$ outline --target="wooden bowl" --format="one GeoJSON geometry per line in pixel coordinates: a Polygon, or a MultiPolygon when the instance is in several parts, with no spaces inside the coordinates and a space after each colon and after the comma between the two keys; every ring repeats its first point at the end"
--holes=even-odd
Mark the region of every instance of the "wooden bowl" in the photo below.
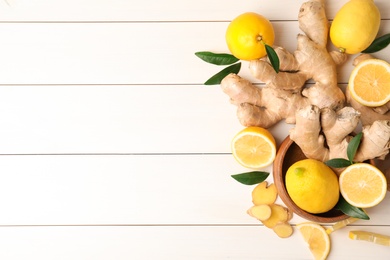
{"type": "Polygon", "coordinates": [[[309,213],[303,210],[296,205],[291,199],[286,189],[285,182],[285,176],[288,169],[292,164],[298,161],[307,158],[296,143],[291,140],[288,136],[282,143],[277,153],[273,166],[273,174],[274,182],[277,188],[279,196],[289,209],[298,215],[310,221],[313,221],[321,223],[330,223],[340,221],[348,218],[349,216],[346,215],[339,210],[333,209],[327,212],[319,214],[315,214],[309,213]]]}

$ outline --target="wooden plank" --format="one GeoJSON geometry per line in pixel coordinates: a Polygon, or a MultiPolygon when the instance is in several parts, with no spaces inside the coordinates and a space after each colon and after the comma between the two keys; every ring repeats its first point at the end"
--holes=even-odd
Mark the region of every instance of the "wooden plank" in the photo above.
{"type": "MultiPolygon", "coordinates": [[[[0,154],[124,154],[165,153],[231,153],[230,142],[234,135],[243,128],[236,116],[236,106],[232,105],[219,86],[183,85],[88,85],[57,86],[46,85],[42,86],[0,86],[0,122],[4,125],[0,129],[0,154]]],[[[270,129],[279,145],[294,125],[286,125],[283,121],[270,129]]],[[[345,90],[345,84],[339,84],[345,90]]]]}
{"type": "MultiPolygon", "coordinates": [[[[209,87],[197,85],[164,86],[160,85],[114,86],[97,85],[55,86],[0,86],[0,120],[5,127],[0,127],[0,154],[94,153],[230,153],[230,139],[242,128],[236,117],[236,107],[230,104],[228,98],[218,86],[209,87]]],[[[281,125],[274,128],[279,143],[286,136],[285,126],[281,125]]]]}
{"type": "MultiPolygon", "coordinates": [[[[98,260],[113,259],[120,260],[135,259],[140,260],[159,259],[164,260],[189,259],[211,259],[313,259],[309,249],[297,231],[289,239],[280,239],[269,230],[262,227],[206,226],[122,226],[118,227],[0,227],[0,242],[2,246],[0,253],[1,259],[14,260],[34,259],[49,260],[56,259],[60,260],[67,259],[81,260],[90,259],[98,260]]],[[[349,230],[360,229],[362,227],[348,227],[331,235],[331,252],[328,259],[370,259],[387,260],[389,255],[388,247],[377,245],[368,242],[349,240],[348,235],[349,230]]],[[[364,229],[390,235],[390,227],[363,227],[364,229]]]]}
{"type": "MultiPolygon", "coordinates": [[[[241,184],[232,179],[229,175],[249,171],[242,167],[229,155],[142,155],[90,156],[86,155],[44,156],[35,155],[27,156],[0,156],[0,170],[1,174],[0,191],[0,206],[3,212],[0,216],[0,225],[162,225],[204,225],[259,224],[259,222],[247,215],[246,211],[252,205],[251,192],[254,187],[241,184]]],[[[358,225],[388,225],[388,221],[390,197],[386,197],[381,206],[368,210],[371,221],[360,221],[358,225]]],[[[291,223],[297,223],[305,221],[296,215],[291,223]]],[[[267,180],[272,184],[272,175],[267,180]]],[[[271,172],[270,167],[263,170],[271,172]]]]}
{"type": "Polygon", "coordinates": [[[244,171],[230,155],[178,155],[166,156],[162,155],[114,156],[36,156],[0,156],[0,169],[2,181],[0,185],[0,204],[2,211],[0,218],[0,225],[41,225],[74,224],[78,225],[103,224],[211,224],[254,223],[245,213],[251,202],[249,189],[233,180],[229,175],[244,171]]]}
{"type": "MultiPolygon", "coordinates": [[[[196,1],[180,1],[170,0],[166,1],[150,0],[139,1],[113,0],[98,1],[88,0],[4,0],[0,2],[0,10],[1,12],[0,21],[169,21],[173,20],[178,21],[211,21],[230,20],[239,14],[248,11],[252,11],[260,13],[272,20],[296,20],[300,6],[304,1],[279,0],[270,2],[242,1],[238,3],[233,0],[227,0],[222,2],[202,0],[196,1]]],[[[327,0],[326,6],[329,19],[332,19],[337,11],[347,0],[340,1],[334,0],[327,0]]],[[[388,19],[390,16],[389,6],[387,0],[376,0],[375,2],[380,9],[383,18],[388,19]]]]}
{"type": "MultiPolygon", "coordinates": [[[[3,37],[0,47],[0,70],[2,74],[0,84],[202,84],[212,75],[220,71],[221,67],[206,63],[197,58],[193,53],[201,51],[228,52],[224,38],[227,22],[184,23],[40,23],[36,24],[24,23],[0,24],[0,33],[3,37]]],[[[296,36],[299,32],[297,22],[283,22],[275,22],[275,28],[277,36],[276,45],[283,46],[293,52],[296,47],[296,36]]],[[[345,83],[352,68],[350,60],[340,70],[339,81],[345,83]]],[[[248,63],[244,62],[241,75],[255,81],[248,72],[248,63]]],[[[390,47],[377,54],[379,58],[387,58],[390,53],[390,47]]],[[[382,32],[390,25],[390,19],[383,23],[382,32]]]]}

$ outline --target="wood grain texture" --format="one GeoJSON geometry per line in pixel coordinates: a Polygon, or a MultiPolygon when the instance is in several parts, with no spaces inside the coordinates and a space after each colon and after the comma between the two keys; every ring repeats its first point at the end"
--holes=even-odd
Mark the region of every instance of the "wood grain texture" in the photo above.
{"type": "MultiPolygon", "coordinates": [[[[206,259],[312,259],[311,254],[297,231],[290,239],[281,239],[245,213],[251,205],[252,186],[241,185],[231,178],[231,174],[249,171],[236,163],[230,152],[230,140],[242,127],[236,118],[236,109],[217,86],[204,87],[203,82],[222,68],[202,62],[193,54],[197,51],[227,52],[224,35],[228,22],[243,11],[257,11],[273,21],[277,37],[275,44],[294,52],[296,45],[296,35],[300,32],[296,18],[302,1],[281,0],[273,1],[207,1],[145,0],[7,0],[0,2],[0,153],[0,244],[0,259],[12,260],[91,259],[95,260],[116,259],[167,259],[171,260],[206,259]]],[[[381,206],[369,209],[370,221],[360,221],[331,235],[332,249],[329,259],[389,259],[388,248],[347,238],[349,229],[366,230],[390,235],[390,199],[388,195],[381,206]]],[[[390,31],[390,7],[387,0],[376,0],[382,15],[381,35],[390,31]]],[[[354,56],[350,56],[346,64],[340,67],[338,78],[341,87],[345,88],[354,56]]],[[[279,145],[292,126],[282,122],[271,129],[279,145]]],[[[329,21],[346,1],[328,0],[326,5],[329,21]]],[[[244,62],[241,75],[258,84],[248,71],[248,63],[244,62]]],[[[390,48],[386,48],[376,56],[387,60],[390,54],[390,48]]],[[[294,215],[293,226],[306,220],[294,215]]],[[[272,167],[264,169],[272,174],[272,167]]]]}
{"type": "MultiPolygon", "coordinates": [[[[94,85],[57,86],[50,85],[46,86],[0,86],[0,120],[6,127],[0,128],[0,154],[31,154],[128,153],[230,153],[230,140],[242,128],[236,117],[236,107],[230,104],[228,98],[218,86],[188,85],[134,85],[130,86],[94,85]]],[[[284,139],[286,135],[284,123],[272,128],[278,142],[284,139]]]]}
{"type": "MultiPolygon", "coordinates": [[[[268,0],[238,2],[234,0],[216,1],[199,0],[197,1],[184,1],[168,0],[164,1],[154,0],[135,1],[119,0],[53,0],[49,1],[45,0],[5,0],[0,2],[0,9],[2,13],[0,17],[0,21],[70,21],[180,21],[229,21],[239,14],[248,11],[253,11],[261,13],[272,20],[296,20],[299,5],[305,1],[278,0],[270,4],[268,0]]],[[[329,19],[332,19],[337,11],[347,0],[340,1],[336,0],[326,0],[327,4],[326,8],[329,19]]],[[[382,17],[387,20],[390,16],[390,11],[387,7],[387,0],[374,0],[380,9],[382,17]]]]}
{"type": "MultiPolygon", "coordinates": [[[[0,254],[1,259],[30,259],[37,255],[42,260],[58,259],[62,260],[71,259],[77,260],[94,259],[112,259],[121,260],[136,259],[143,260],[156,259],[167,260],[186,259],[195,260],[204,259],[208,260],[221,259],[313,259],[309,249],[297,231],[288,239],[282,239],[278,237],[270,230],[263,227],[253,226],[114,226],[110,227],[82,226],[63,226],[61,227],[0,227],[0,240],[2,247],[0,254]]],[[[379,260],[388,260],[388,247],[380,246],[366,242],[350,240],[348,236],[349,230],[355,230],[360,227],[352,226],[339,231],[331,235],[332,249],[328,259],[362,259],[373,258],[379,260]]],[[[371,227],[370,230],[390,234],[390,227],[371,227]]]]}
{"type": "MultiPolygon", "coordinates": [[[[239,166],[230,154],[224,155],[188,155],[180,154],[178,155],[28,155],[0,156],[0,165],[2,180],[0,184],[0,205],[3,211],[0,217],[0,225],[113,225],[117,224],[134,225],[226,225],[259,224],[245,212],[252,206],[251,192],[255,186],[241,185],[229,175],[249,171],[239,166]]],[[[388,196],[379,208],[368,209],[371,221],[360,221],[361,225],[387,225],[390,208],[385,206],[390,202],[388,196]]],[[[298,216],[294,216],[292,223],[298,223],[304,220],[298,216]]],[[[273,179],[271,174],[267,180],[272,183],[273,179]]],[[[262,170],[271,172],[271,167],[262,170]]],[[[282,203],[280,199],[276,203],[282,203]]]]}
{"type": "MultiPolygon", "coordinates": [[[[49,84],[104,84],[108,85],[117,84],[154,84],[202,84],[210,77],[223,68],[206,63],[193,54],[198,51],[228,52],[224,37],[225,32],[228,22],[208,22],[200,23],[192,22],[162,23],[22,23],[0,24],[0,34],[3,38],[0,44],[0,55],[2,59],[0,63],[0,70],[2,74],[0,84],[44,85],[49,84]]],[[[296,48],[296,36],[300,32],[297,22],[280,21],[274,23],[277,38],[274,45],[283,46],[292,53],[296,48]]],[[[340,67],[338,79],[340,83],[347,83],[352,68],[351,61],[356,56],[350,56],[347,63],[340,67]]],[[[243,62],[243,68],[240,74],[254,82],[259,82],[250,75],[247,62],[243,62]]],[[[390,47],[375,54],[379,58],[384,58],[390,56],[390,47]]],[[[390,26],[390,20],[385,20],[382,24],[381,32],[386,32],[385,28],[390,26]]]]}

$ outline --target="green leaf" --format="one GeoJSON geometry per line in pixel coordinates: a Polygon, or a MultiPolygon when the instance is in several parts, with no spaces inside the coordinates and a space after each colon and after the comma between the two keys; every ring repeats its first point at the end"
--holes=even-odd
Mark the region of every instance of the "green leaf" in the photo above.
{"type": "Polygon", "coordinates": [[[361,219],[368,220],[370,219],[368,215],[360,208],[358,208],[349,204],[341,195],[340,198],[338,202],[335,207],[337,209],[341,211],[345,214],[351,217],[353,217],[361,219]]]}
{"type": "Polygon", "coordinates": [[[274,49],[270,46],[266,44],[265,43],[266,52],[270,61],[270,62],[272,66],[276,72],[277,73],[279,73],[280,63],[279,59],[274,49]]]}
{"type": "Polygon", "coordinates": [[[269,173],[267,172],[255,171],[251,171],[253,172],[248,172],[239,174],[231,175],[235,180],[243,184],[247,185],[251,185],[260,183],[264,181],[269,175],[269,173]]]}
{"type": "Polygon", "coordinates": [[[390,43],[390,33],[385,35],[384,35],[374,40],[368,48],[361,52],[366,53],[373,53],[381,50],[388,46],[390,43]]]}
{"type": "Polygon", "coordinates": [[[355,156],[357,150],[360,144],[360,143],[362,136],[362,132],[352,138],[348,145],[347,150],[347,155],[350,162],[353,163],[353,160],[355,156]]]}
{"type": "Polygon", "coordinates": [[[335,168],[342,168],[350,166],[352,163],[348,160],[341,158],[334,158],[336,159],[332,159],[325,162],[326,165],[335,168]]]}
{"type": "Polygon", "coordinates": [[[238,74],[238,73],[240,70],[241,66],[241,62],[240,62],[227,67],[216,74],[214,75],[203,84],[208,85],[215,85],[220,84],[224,77],[225,78],[228,74],[233,73],[238,74]]]}
{"type": "Polygon", "coordinates": [[[234,56],[230,54],[222,53],[214,53],[206,51],[202,52],[196,52],[195,55],[204,61],[212,64],[219,65],[230,65],[240,60],[234,56]]]}

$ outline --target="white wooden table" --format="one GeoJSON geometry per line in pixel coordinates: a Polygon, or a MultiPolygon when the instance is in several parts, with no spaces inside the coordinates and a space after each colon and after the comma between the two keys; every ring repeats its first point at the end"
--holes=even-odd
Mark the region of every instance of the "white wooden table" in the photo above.
{"type": "MultiPolygon", "coordinates": [[[[235,116],[235,110],[218,86],[203,86],[203,82],[221,68],[204,63],[193,54],[197,51],[227,52],[224,35],[229,20],[246,11],[258,12],[272,20],[277,34],[276,43],[293,51],[299,31],[296,19],[302,1],[280,0],[269,1],[205,0],[180,1],[172,0],[1,0],[0,8],[0,260],[116,259],[312,259],[311,254],[297,231],[289,239],[281,239],[245,213],[251,205],[251,187],[236,183],[229,175],[248,171],[237,164],[230,153],[230,139],[242,128],[235,116]]],[[[369,210],[371,221],[361,221],[331,235],[332,249],[329,259],[390,259],[390,248],[348,239],[348,231],[354,229],[367,230],[390,235],[390,195],[380,206],[369,210]]],[[[390,3],[386,0],[376,0],[382,15],[380,34],[390,33],[390,3]]],[[[279,144],[285,137],[290,126],[281,123],[271,129],[279,144]]],[[[347,1],[328,0],[327,5],[328,18],[332,20],[337,10],[347,1]]],[[[352,67],[351,58],[340,70],[339,83],[345,85],[352,67]]],[[[376,54],[380,58],[390,60],[390,47],[376,54]]],[[[245,62],[241,75],[251,79],[245,62]]],[[[306,221],[295,215],[292,224],[306,221]]]]}

